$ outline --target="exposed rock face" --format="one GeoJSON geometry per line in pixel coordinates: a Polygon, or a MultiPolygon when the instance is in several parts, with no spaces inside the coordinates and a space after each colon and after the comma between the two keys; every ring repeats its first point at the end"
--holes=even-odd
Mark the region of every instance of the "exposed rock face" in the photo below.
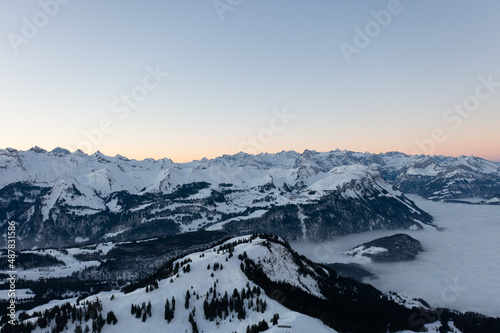
{"type": "Polygon", "coordinates": [[[423,251],[421,244],[419,241],[406,234],[396,234],[391,236],[379,238],[370,242],[364,243],[346,252],[348,255],[357,256],[364,256],[369,258],[375,262],[386,262],[409,261],[414,260],[418,254],[423,251]]]}
{"type": "Polygon", "coordinates": [[[432,217],[418,208],[412,201],[403,196],[399,197],[386,196],[382,189],[366,189],[356,197],[346,197],[343,191],[336,191],[310,203],[302,204],[291,204],[284,206],[273,207],[266,213],[259,218],[230,222],[223,227],[231,234],[242,235],[251,232],[264,232],[276,234],[292,240],[305,240],[322,241],[349,234],[370,230],[406,229],[412,227],[420,228],[424,224],[430,224],[432,217]],[[424,223],[415,223],[415,219],[424,223]]]}

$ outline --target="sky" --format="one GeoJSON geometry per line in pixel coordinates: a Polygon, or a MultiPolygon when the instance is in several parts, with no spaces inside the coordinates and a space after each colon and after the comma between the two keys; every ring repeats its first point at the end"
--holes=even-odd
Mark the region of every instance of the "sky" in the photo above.
{"type": "Polygon", "coordinates": [[[137,1],[57,0],[24,1],[6,0],[0,3],[0,148],[10,147],[23,150],[36,146],[49,150],[59,146],[71,150],[81,149],[89,154],[99,151],[112,156],[118,154],[137,159],[167,157],[179,163],[226,154],[313,150],[322,151],[341,149],[372,153],[399,151],[409,154],[450,155],[472,155],[500,161],[500,46],[498,42],[500,2],[483,0],[402,1],[294,0],[137,1]]]}

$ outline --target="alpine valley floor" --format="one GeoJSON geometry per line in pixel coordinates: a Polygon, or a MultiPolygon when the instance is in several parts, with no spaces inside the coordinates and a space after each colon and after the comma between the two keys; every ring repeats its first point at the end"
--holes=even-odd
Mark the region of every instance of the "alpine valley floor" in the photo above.
{"type": "Polygon", "coordinates": [[[338,238],[333,241],[319,243],[309,242],[291,242],[292,247],[298,252],[317,262],[330,263],[338,262],[345,263],[356,262],[376,275],[374,279],[365,278],[363,282],[370,283],[383,292],[395,291],[413,298],[422,298],[434,307],[446,307],[463,311],[474,311],[494,317],[500,316],[500,263],[498,235],[500,235],[500,205],[479,205],[426,200],[416,195],[407,195],[422,209],[432,215],[439,230],[416,230],[376,231],[360,233],[338,238]],[[405,233],[421,242],[424,250],[414,261],[393,263],[373,263],[368,259],[348,256],[342,253],[362,243],[401,232],[405,233]]]}

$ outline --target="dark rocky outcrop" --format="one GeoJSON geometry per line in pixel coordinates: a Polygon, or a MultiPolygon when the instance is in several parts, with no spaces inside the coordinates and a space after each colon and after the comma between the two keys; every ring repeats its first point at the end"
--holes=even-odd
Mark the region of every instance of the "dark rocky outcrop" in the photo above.
{"type": "Polygon", "coordinates": [[[419,241],[406,234],[402,233],[380,238],[360,245],[347,253],[353,255],[360,254],[369,258],[375,262],[386,262],[409,261],[414,260],[418,254],[423,251],[421,244],[419,241]],[[370,248],[382,248],[388,251],[373,251],[376,253],[371,253],[370,248]]]}

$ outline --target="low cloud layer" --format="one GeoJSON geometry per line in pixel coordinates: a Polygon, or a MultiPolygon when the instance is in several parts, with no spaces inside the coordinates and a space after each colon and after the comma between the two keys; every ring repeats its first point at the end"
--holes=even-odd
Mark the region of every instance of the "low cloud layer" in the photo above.
{"type": "Polygon", "coordinates": [[[378,279],[367,281],[384,292],[395,291],[413,297],[421,297],[435,307],[446,307],[463,311],[475,311],[492,316],[500,316],[500,255],[498,254],[500,229],[500,206],[492,206],[457,204],[427,201],[415,196],[410,196],[419,206],[435,218],[435,223],[444,230],[405,230],[404,232],[421,242],[425,251],[417,256],[416,261],[396,263],[385,263],[377,264],[343,255],[342,253],[362,243],[381,237],[401,232],[397,231],[370,232],[338,238],[334,241],[322,243],[306,243],[295,242],[291,245],[300,253],[318,262],[358,262],[376,274],[378,279]]]}

